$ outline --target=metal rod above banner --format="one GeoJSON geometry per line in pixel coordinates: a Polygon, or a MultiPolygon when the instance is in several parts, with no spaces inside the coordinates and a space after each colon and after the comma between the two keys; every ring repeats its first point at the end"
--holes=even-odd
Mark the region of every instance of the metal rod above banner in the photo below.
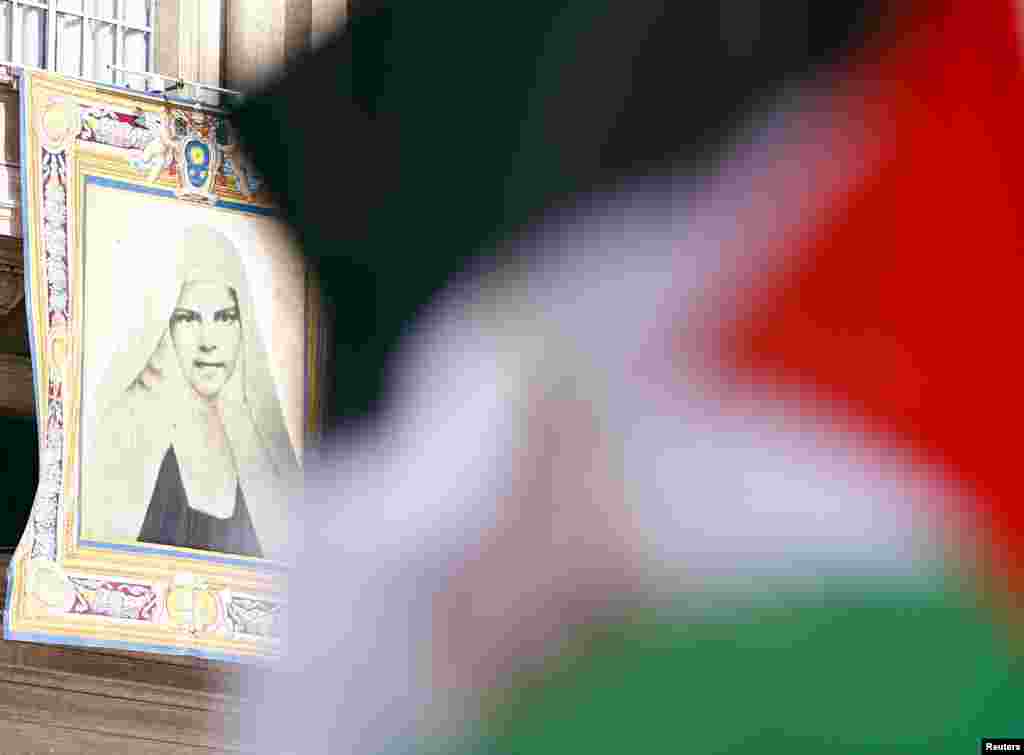
{"type": "Polygon", "coordinates": [[[108,69],[132,75],[158,78],[165,82],[174,82],[180,88],[187,86],[197,89],[207,90],[239,97],[243,96],[242,92],[220,87],[163,75],[151,72],[140,71],[110,64],[106,64],[108,69]]]}
{"type": "Polygon", "coordinates": [[[109,65],[108,68],[135,75],[158,78],[165,82],[170,81],[178,83],[183,86],[169,88],[159,92],[136,90],[68,74],[56,73],[48,69],[17,62],[0,60],[0,69],[8,69],[13,73],[25,70],[38,71],[53,74],[84,83],[102,90],[122,94],[126,92],[145,100],[165,104],[170,101],[169,92],[185,86],[193,87],[193,95],[190,101],[183,97],[173,98],[177,104],[221,114],[226,112],[222,107],[202,102],[196,95],[195,89],[205,89],[235,97],[244,97],[243,93],[233,90],[173,78],[150,72],[142,72],[109,65]]]}

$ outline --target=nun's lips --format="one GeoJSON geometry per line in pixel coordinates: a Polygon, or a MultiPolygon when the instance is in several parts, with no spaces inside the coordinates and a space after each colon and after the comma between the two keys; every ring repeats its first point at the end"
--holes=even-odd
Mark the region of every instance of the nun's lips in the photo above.
{"type": "Polygon", "coordinates": [[[226,366],[224,362],[209,362],[198,360],[194,360],[193,365],[198,368],[223,368],[226,366]]]}

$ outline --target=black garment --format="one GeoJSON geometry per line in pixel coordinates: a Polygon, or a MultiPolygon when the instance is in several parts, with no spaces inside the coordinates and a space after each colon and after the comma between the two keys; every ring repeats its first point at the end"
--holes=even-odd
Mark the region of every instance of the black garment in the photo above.
{"type": "Polygon", "coordinates": [[[251,521],[241,488],[236,486],[236,504],[231,518],[222,519],[194,509],[189,505],[175,452],[172,445],[167,451],[162,462],[148,509],[138,537],[139,541],[249,556],[262,557],[262,551],[251,521]]]}

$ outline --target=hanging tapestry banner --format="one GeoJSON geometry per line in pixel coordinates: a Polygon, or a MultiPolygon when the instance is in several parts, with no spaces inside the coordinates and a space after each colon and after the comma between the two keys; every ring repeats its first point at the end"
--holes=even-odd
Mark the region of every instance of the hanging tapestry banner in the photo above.
{"type": "Polygon", "coordinates": [[[20,79],[26,297],[40,443],[40,480],[29,521],[9,567],[3,634],[7,639],[182,654],[237,661],[272,658],[279,647],[289,527],[288,505],[301,492],[303,459],[320,435],[321,405],[316,396],[323,362],[321,302],[313,279],[222,114],[99,87],[46,73],[26,71],[20,79]]]}

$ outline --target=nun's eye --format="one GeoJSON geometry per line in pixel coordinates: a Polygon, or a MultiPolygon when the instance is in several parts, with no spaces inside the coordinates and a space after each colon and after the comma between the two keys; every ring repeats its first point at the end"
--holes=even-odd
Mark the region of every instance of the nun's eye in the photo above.
{"type": "Polygon", "coordinates": [[[178,325],[186,323],[198,323],[201,319],[199,313],[189,310],[177,310],[172,314],[171,321],[171,325],[178,325]]]}
{"type": "Polygon", "coordinates": [[[225,310],[221,310],[215,313],[214,318],[214,322],[231,323],[239,321],[239,312],[237,307],[234,308],[225,310]]]}

